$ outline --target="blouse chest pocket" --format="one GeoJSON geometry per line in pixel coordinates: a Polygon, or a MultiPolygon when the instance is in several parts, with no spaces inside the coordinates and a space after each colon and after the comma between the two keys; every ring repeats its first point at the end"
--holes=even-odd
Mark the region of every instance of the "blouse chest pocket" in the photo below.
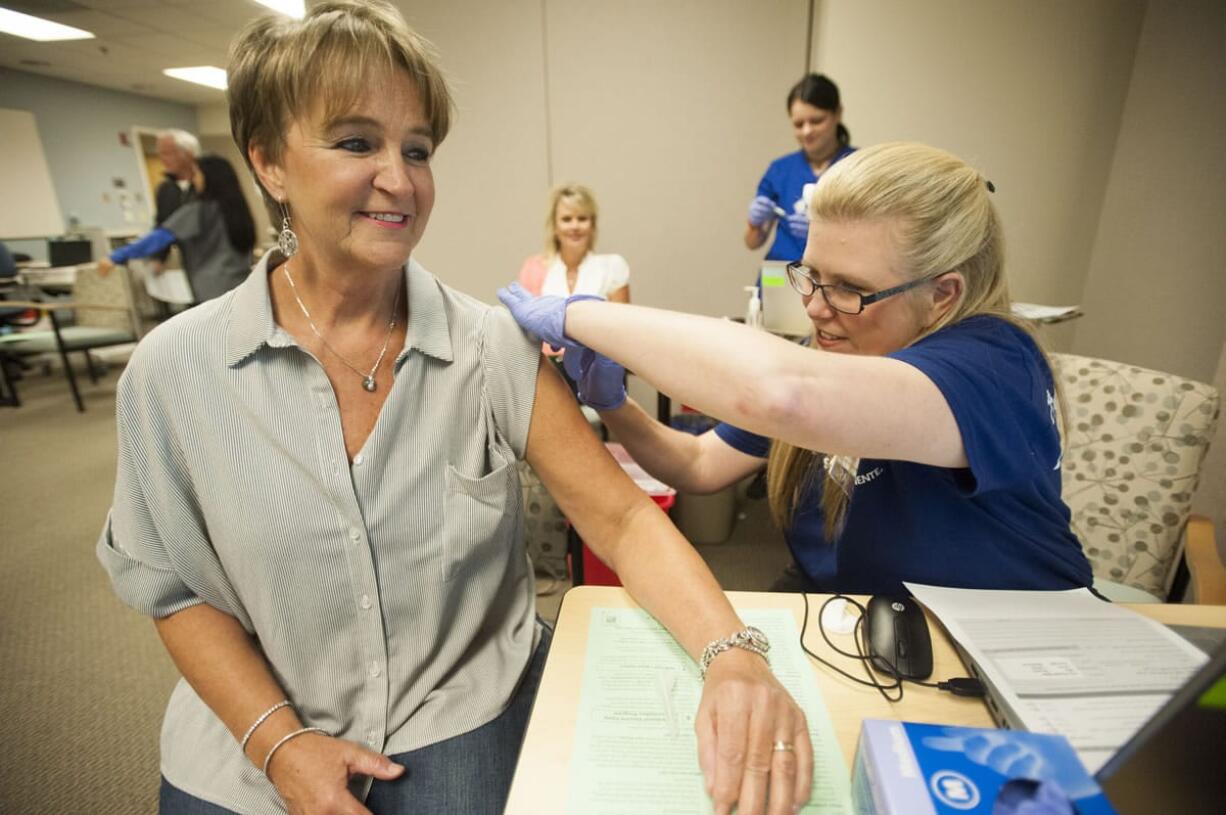
{"type": "Polygon", "coordinates": [[[443,579],[448,582],[473,569],[480,570],[483,559],[504,556],[512,545],[519,504],[516,469],[511,462],[491,448],[491,464],[497,465],[488,473],[476,478],[463,474],[449,463],[446,468],[446,484],[443,529],[443,579]]]}

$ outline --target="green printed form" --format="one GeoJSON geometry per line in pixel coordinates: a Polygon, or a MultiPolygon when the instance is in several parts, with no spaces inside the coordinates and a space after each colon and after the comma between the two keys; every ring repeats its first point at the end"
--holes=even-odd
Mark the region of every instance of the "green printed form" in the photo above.
{"type": "MultiPolygon", "coordinates": [[[[641,609],[596,608],[592,611],[570,774],[567,812],[571,815],[706,815],[713,812],[698,761],[694,724],[702,689],[698,667],[660,624],[641,609]]],[[[815,750],[814,781],[810,803],[800,811],[812,815],[850,814],[849,774],[835,738],[829,714],[799,643],[799,633],[792,613],[781,609],[737,610],[743,621],[764,631],[771,642],[770,661],[773,672],[805,712],[815,750]]]]}

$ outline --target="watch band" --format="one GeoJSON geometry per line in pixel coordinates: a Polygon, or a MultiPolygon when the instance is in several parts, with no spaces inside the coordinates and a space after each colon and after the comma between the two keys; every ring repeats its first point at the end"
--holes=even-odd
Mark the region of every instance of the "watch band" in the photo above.
{"type": "Polygon", "coordinates": [[[764,633],[755,627],[750,626],[726,638],[714,640],[705,647],[699,662],[700,676],[705,681],[705,675],[713,659],[720,654],[733,648],[744,649],[761,656],[769,662],[767,653],[770,649],[770,643],[764,633]]]}

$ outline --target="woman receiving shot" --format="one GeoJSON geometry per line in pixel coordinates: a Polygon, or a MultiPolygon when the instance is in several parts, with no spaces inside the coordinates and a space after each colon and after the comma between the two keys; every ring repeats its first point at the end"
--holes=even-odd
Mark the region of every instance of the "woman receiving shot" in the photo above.
{"type": "Polygon", "coordinates": [[[535,615],[532,577],[524,546],[516,460],[528,460],[590,546],[618,568],[628,589],[707,670],[697,717],[698,757],[717,811],[783,814],[808,797],[813,757],[803,714],[779,683],[709,572],[655,505],[628,479],[591,433],[562,381],[506,313],[453,290],[412,258],[435,205],[431,159],[450,129],[451,97],[428,46],[387,2],[314,3],[302,21],[272,15],[252,22],[236,37],[228,74],[232,131],[281,227],[280,241],[237,289],[164,322],[139,344],[118,388],[119,462],[115,498],[97,550],[121,599],[150,617],[183,678],[169,701],[161,739],[162,813],[501,814],[552,633],[535,615]]]}
{"type": "Polygon", "coordinates": [[[753,329],[721,320],[602,302],[531,298],[513,289],[499,293],[524,328],[582,358],[577,367],[580,400],[597,409],[616,437],[650,473],[679,489],[698,493],[719,490],[766,465],[771,512],[784,530],[795,564],[776,584],[777,590],[871,593],[901,592],[901,581],[993,589],[1061,589],[1091,585],[1091,573],[1061,498],[1058,398],[1050,367],[1027,327],[1010,316],[1000,224],[986,179],[955,156],[923,145],[900,143],[864,148],[828,170],[813,194],[805,254],[787,269],[813,323],[812,348],[802,347],[753,329]],[[726,422],[697,438],[661,425],[624,395],[621,364],[672,396],[726,422]]]}

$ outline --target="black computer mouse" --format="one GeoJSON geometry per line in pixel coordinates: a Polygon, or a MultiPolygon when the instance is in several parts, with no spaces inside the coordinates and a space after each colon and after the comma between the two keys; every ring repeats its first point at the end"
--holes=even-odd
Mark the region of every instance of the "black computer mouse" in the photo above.
{"type": "Polygon", "coordinates": [[[869,599],[863,621],[864,637],[875,667],[888,674],[904,678],[921,680],[930,677],[933,668],[931,640],[925,615],[919,604],[911,597],[874,596],[869,599]]]}

